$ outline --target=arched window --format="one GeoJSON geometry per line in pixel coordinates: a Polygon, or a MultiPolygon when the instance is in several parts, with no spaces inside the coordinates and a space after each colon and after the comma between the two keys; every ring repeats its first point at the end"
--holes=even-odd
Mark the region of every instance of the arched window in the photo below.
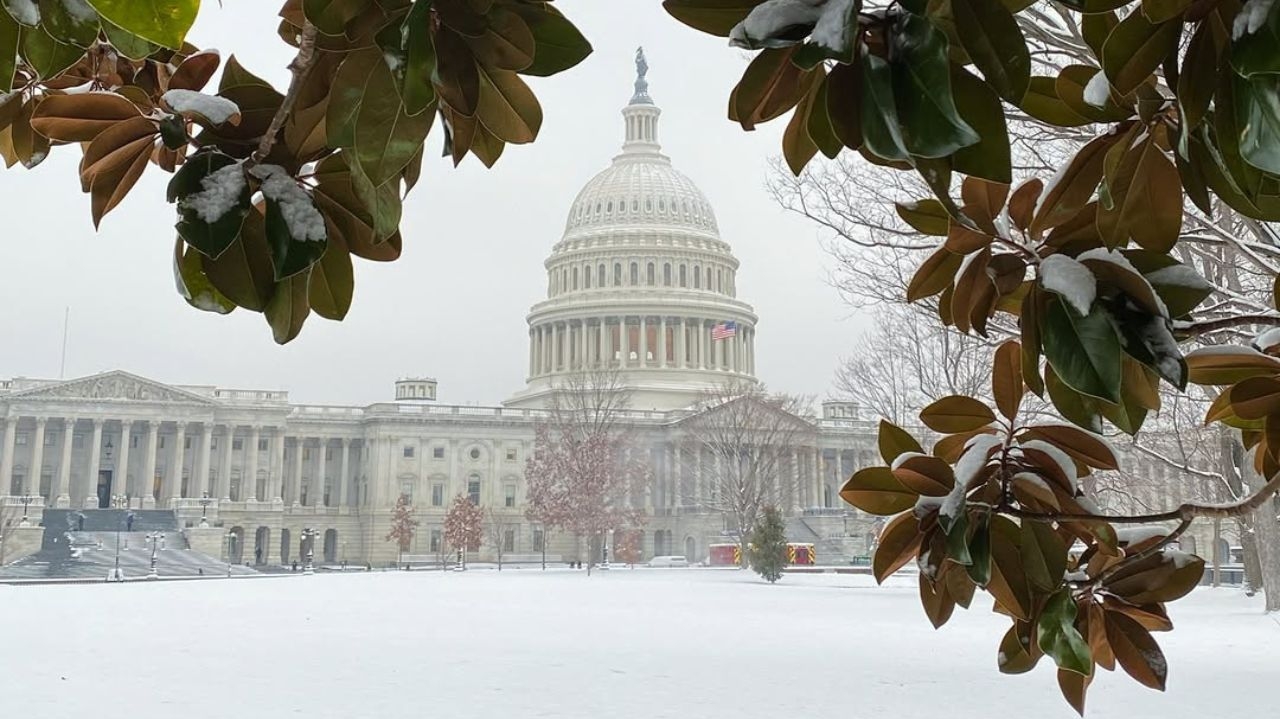
{"type": "Polygon", "coordinates": [[[716,287],[717,291],[724,291],[723,271],[717,268],[716,275],[716,287]]]}
{"type": "Polygon", "coordinates": [[[647,266],[647,284],[652,286],[656,284],[655,277],[655,267],[654,263],[650,262],[647,266]]]}
{"type": "Polygon", "coordinates": [[[710,267],[706,267],[706,284],[708,289],[711,289],[712,277],[712,271],[710,267]]]}
{"type": "Polygon", "coordinates": [[[598,214],[601,212],[601,203],[599,202],[598,201],[595,207],[595,213],[598,214]]]}
{"type": "Polygon", "coordinates": [[[688,287],[687,282],[686,265],[682,264],[679,267],[679,287],[688,287]]]}
{"type": "Polygon", "coordinates": [[[652,199],[650,198],[646,200],[645,206],[646,212],[653,212],[653,206],[652,199]]]}
{"type": "Polygon", "coordinates": [[[605,210],[609,213],[613,213],[613,203],[614,202],[610,201],[607,204],[607,210],[605,210]]]}
{"type": "Polygon", "coordinates": [[[637,199],[633,199],[631,208],[633,213],[639,211],[639,203],[637,199]]]}
{"type": "Polygon", "coordinates": [[[572,268],[572,289],[577,291],[579,280],[579,272],[577,267],[572,268]]]}
{"type": "Polygon", "coordinates": [[[614,286],[622,286],[622,267],[621,263],[615,263],[614,268],[614,286]]]}
{"type": "Polygon", "coordinates": [[[602,263],[598,265],[597,284],[599,287],[603,287],[607,285],[606,266],[602,263]]]}
{"type": "Polygon", "coordinates": [[[671,286],[672,281],[671,264],[669,263],[664,263],[663,274],[663,282],[664,286],[671,286]]]}
{"type": "Polygon", "coordinates": [[[664,198],[659,198],[659,202],[658,205],[660,213],[665,213],[666,209],[666,204],[664,198]]]}
{"type": "MultiPolygon", "coordinates": [[[[584,289],[591,289],[591,284],[592,278],[591,268],[588,266],[583,268],[582,274],[583,276],[583,285],[584,289]]],[[[577,272],[576,268],[574,272],[577,272]]]]}
{"type": "Polygon", "coordinates": [[[638,263],[632,262],[630,265],[630,284],[633,286],[638,285],[639,281],[639,272],[638,263]]]}
{"type": "Polygon", "coordinates": [[[693,287],[696,289],[701,289],[702,284],[701,281],[701,277],[702,277],[699,266],[695,265],[693,268],[693,287]]]}

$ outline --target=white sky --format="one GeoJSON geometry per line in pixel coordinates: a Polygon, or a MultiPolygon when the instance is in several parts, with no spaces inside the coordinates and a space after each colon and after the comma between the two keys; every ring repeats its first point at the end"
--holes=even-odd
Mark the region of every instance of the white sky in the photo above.
{"type": "MultiPolygon", "coordinates": [[[[396,377],[436,376],[442,403],[496,403],[523,387],[527,361],[526,311],[545,294],[544,259],[561,234],[566,214],[576,192],[618,152],[623,129],[619,111],[632,92],[634,48],[644,44],[650,61],[650,94],[664,111],[660,132],[666,154],[705,191],[717,213],[721,232],[742,262],[737,289],[759,314],[758,375],[775,390],[826,396],[839,356],[848,353],[863,326],[825,282],[832,262],[819,246],[823,237],[814,226],[777,208],[764,189],[768,158],[779,153],[784,119],[747,134],[724,117],[727,97],[749,58],[718,39],[690,30],[666,15],[658,0],[559,0],[559,6],[593,42],[596,52],[581,65],[555,78],[533,82],[546,114],[541,134],[534,145],[510,147],[492,171],[469,156],[458,169],[439,157],[442,135],[438,122],[430,138],[421,181],[404,205],[404,256],[388,265],[356,259],[356,292],[352,310],[342,324],[311,316],[300,337],[286,347],[276,346],[262,315],[241,310],[223,317],[191,309],[174,290],[171,267],[174,209],[163,200],[168,175],[154,166],[95,234],[77,176],[78,149],[63,146],[33,172],[16,167],[0,174],[7,217],[0,285],[0,377],[58,377],[65,307],[71,310],[67,378],[120,368],[164,382],[289,390],[294,402],[361,404],[391,400],[396,377]]],[[[198,46],[235,53],[247,68],[284,88],[292,50],[275,36],[277,2],[259,0],[206,1],[190,39],[198,46]]]]}

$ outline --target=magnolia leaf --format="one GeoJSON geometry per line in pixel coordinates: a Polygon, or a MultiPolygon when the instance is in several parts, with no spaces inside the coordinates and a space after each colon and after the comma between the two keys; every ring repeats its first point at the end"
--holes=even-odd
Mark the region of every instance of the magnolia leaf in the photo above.
{"type": "Polygon", "coordinates": [[[904,430],[891,423],[882,419],[879,424],[878,439],[878,446],[881,455],[886,464],[891,464],[902,454],[910,452],[923,453],[923,449],[917,440],[904,430]]]}
{"type": "Polygon", "coordinates": [[[90,142],[100,133],[119,122],[140,116],[140,112],[134,104],[122,96],[111,92],[93,92],[80,94],[46,96],[33,113],[31,119],[32,128],[49,139],[62,142],[90,142]]]}
{"type": "Polygon", "coordinates": [[[1031,637],[1031,624],[1016,620],[1005,634],[1000,644],[997,660],[999,672],[1007,674],[1021,674],[1029,671],[1034,668],[1043,654],[1031,637]]]}
{"type": "Polygon", "coordinates": [[[914,559],[919,551],[923,535],[919,532],[919,522],[913,513],[905,512],[889,521],[879,536],[873,559],[873,573],[878,584],[882,584],[885,579],[914,559]]]}
{"type": "Polygon", "coordinates": [[[386,64],[379,59],[368,62],[369,73],[365,80],[354,121],[353,130],[355,155],[368,178],[377,187],[397,176],[414,156],[422,145],[434,120],[434,113],[422,112],[416,115],[409,115],[402,104],[393,74],[386,64]]]}
{"type": "Polygon", "coordinates": [[[1118,470],[1118,462],[1111,447],[1099,436],[1075,427],[1060,425],[1041,425],[1025,429],[1021,436],[1026,438],[1043,440],[1059,448],[1077,460],[1097,469],[1118,470]]]}
{"type": "Polygon", "coordinates": [[[1069,589],[1061,589],[1050,596],[1041,612],[1037,628],[1037,641],[1041,650],[1053,659],[1059,668],[1085,676],[1091,675],[1093,671],[1092,657],[1088,644],[1074,625],[1077,615],[1077,609],[1069,589]]]}
{"type": "Polygon", "coordinates": [[[1062,583],[1067,563],[1067,544],[1050,525],[1032,520],[1023,520],[1021,527],[1021,554],[1023,566],[1030,585],[1039,591],[1048,592],[1056,590],[1062,583]]]}
{"type": "Polygon", "coordinates": [[[955,0],[951,5],[951,12],[961,44],[991,87],[1002,97],[1015,103],[1021,100],[1026,91],[1030,78],[1030,57],[1026,41],[1013,15],[1000,0],[955,0]]]}
{"type": "Polygon", "coordinates": [[[953,97],[947,36],[925,17],[905,12],[899,19],[896,32],[891,35],[894,44],[889,65],[896,113],[900,122],[903,145],[911,155],[927,158],[947,157],[962,148],[977,144],[982,138],[960,115],[953,97]]]}
{"type": "Polygon", "coordinates": [[[941,628],[952,616],[956,603],[947,590],[945,582],[931,582],[922,571],[918,578],[920,596],[922,605],[928,618],[935,629],[941,628]]]}
{"type": "Polygon", "coordinates": [[[1109,316],[1099,305],[1095,304],[1088,315],[1082,316],[1057,299],[1053,298],[1048,301],[1042,327],[1044,352],[1047,360],[1064,383],[1079,392],[1115,403],[1120,400],[1121,362],[1122,351],[1119,337],[1109,316]]]}
{"type": "Polygon", "coordinates": [[[305,270],[284,279],[277,283],[274,293],[263,312],[264,316],[272,330],[275,341],[282,346],[298,336],[310,312],[308,295],[310,278],[310,270],[305,270]]]}
{"type": "Polygon", "coordinates": [[[918,494],[908,489],[894,477],[893,472],[887,467],[866,467],[855,472],[840,490],[840,497],[849,504],[871,514],[880,515],[894,515],[912,508],[917,500],[918,494]]]}
{"type": "Polygon", "coordinates": [[[205,275],[202,260],[205,255],[192,247],[186,247],[182,241],[178,239],[175,243],[174,266],[175,282],[179,292],[190,305],[198,309],[219,314],[228,314],[236,308],[236,304],[217,290],[205,275]]]}
{"type": "Polygon", "coordinates": [[[1280,374],[1280,360],[1248,347],[1217,346],[1194,350],[1185,356],[1189,372],[1189,379],[1191,383],[1207,385],[1230,385],[1251,377],[1270,376],[1280,374]]]}
{"type": "Polygon", "coordinates": [[[1280,74],[1257,74],[1247,79],[1233,76],[1234,86],[1235,113],[1241,125],[1239,148],[1241,157],[1252,166],[1273,175],[1280,175],[1280,74]]]}
{"type": "Polygon", "coordinates": [[[907,489],[919,495],[938,497],[947,496],[954,485],[954,473],[950,465],[939,458],[926,455],[918,455],[902,459],[892,471],[892,475],[907,489]]]}
{"type": "Polygon", "coordinates": [[[351,256],[340,237],[329,237],[328,245],[321,259],[312,265],[308,295],[310,308],[318,315],[327,319],[338,321],[344,319],[350,308],[354,289],[354,280],[351,256]]]}
{"type": "MultiPolygon", "coordinates": [[[[193,205],[189,198],[207,191],[204,183],[211,174],[231,165],[240,166],[236,160],[215,150],[200,151],[189,158],[175,174],[168,187],[167,198],[170,202],[177,201],[179,219],[176,228],[180,237],[188,244],[213,259],[219,257],[239,236],[244,219],[251,210],[249,185],[242,179],[238,196],[224,207],[221,215],[210,222],[210,210],[193,205]]],[[[226,192],[215,188],[214,193],[226,192]]]]}
{"type": "Polygon", "coordinates": [[[1150,688],[1164,691],[1167,678],[1167,662],[1161,650],[1149,631],[1133,619],[1119,612],[1105,612],[1105,635],[1118,663],[1132,677],[1140,683],[1150,688]]]}
{"type": "Polygon", "coordinates": [[[52,79],[78,63],[85,56],[85,50],[72,44],[60,41],[51,36],[44,28],[24,28],[21,33],[21,55],[42,80],[52,79]]]}
{"type": "Polygon", "coordinates": [[[240,307],[256,311],[263,311],[275,290],[274,272],[265,235],[264,218],[261,212],[254,210],[246,216],[237,239],[216,259],[205,257],[202,264],[209,281],[218,291],[240,307]]]}
{"type": "Polygon", "coordinates": [[[1009,421],[1015,421],[1024,391],[1021,366],[1022,356],[1022,346],[1015,340],[1010,340],[997,347],[993,363],[992,385],[993,395],[997,408],[1009,421]]]}
{"type": "Polygon", "coordinates": [[[978,400],[966,396],[952,395],[935,401],[920,412],[921,421],[931,429],[944,433],[966,432],[981,428],[995,421],[995,417],[990,408],[978,400]]]}
{"type": "Polygon", "coordinates": [[[897,215],[914,229],[923,234],[934,236],[947,236],[951,222],[948,213],[941,203],[935,199],[930,198],[908,203],[894,203],[897,215]]]}
{"type": "Polygon", "coordinates": [[[722,37],[728,37],[732,28],[745,19],[753,8],[766,0],[664,0],[663,7],[675,18],[686,25],[703,32],[722,37]]]}
{"type": "Polygon", "coordinates": [[[533,61],[530,65],[521,70],[522,74],[534,76],[550,76],[569,69],[577,65],[592,53],[593,48],[573,23],[548,3],[529,4],[520,3],[511,7],[523,17],[535,41],[533,61]]]}
{"type": "Polygon", "coordinates": [[[1113,88],[1122,96],[1133,91],[1153,74],[1176,44],[1181,34],[1182,24],[1180,20],[1153,23],[1140,12],[1131,12],[1113,30],[1103,46],[1102,67],[1113,88]]]}
{"type": "Polygon", "coordinates": [[[436,103],[436,91],[432,80],[437,64],[436,51],[430,28],[430,3],[414,3],[404,22],[402,30],[405,64],[401,92],[406,112],[411,115],[426,111],[436,103]]]}
{"type": "Polygon", "coordinates": [[[90,5],[106,20],[137,36],[171,49],[180,49],[187,33],[194,22],[200,6],[200,0],[88,0],[90,5]]]}

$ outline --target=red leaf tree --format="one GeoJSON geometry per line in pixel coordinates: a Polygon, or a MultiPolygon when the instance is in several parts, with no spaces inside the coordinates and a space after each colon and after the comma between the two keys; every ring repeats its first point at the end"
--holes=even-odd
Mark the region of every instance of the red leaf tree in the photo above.
{"type": "Polygon", "coordinates": [[[552,397],[546,420],[536,426],[533,454],[526,460],[528,517],[548,528],[570,532],[580,539],[606,536],[614,530],[638,526],[642,519],[643,496],[650,474],[649,466],[641,460],[642,453],[633,451],[632,436],[617,421],[629,404],[629,393],[617,368],[583,370],[567,375],[552,397]]]}
{"type": "Polygon", "coordinates": [[[444,522],[444,539],[452,547],[469,551],[478,551],[483,536],[484,512],[466,496],[459,494],[454,500],[447,513],[444,522]]]}
{"type": "Polygon", "coordinates": [[[401,494],[392,510],[390,530],[385,537],[385,541],[397,540],[397,547],[398,551],[397,564],[399,564],[403,553],[409,550],[420,522],[413,517],[414,510],[407,494],[401,494]]]}

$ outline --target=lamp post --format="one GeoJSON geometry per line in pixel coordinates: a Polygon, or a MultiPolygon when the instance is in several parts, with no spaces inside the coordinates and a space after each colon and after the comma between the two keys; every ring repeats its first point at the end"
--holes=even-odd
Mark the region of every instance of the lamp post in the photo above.
{"type": "Polygon", "coordinates": [[[232,570],[233,544],[236,535],[232,532],[228,531],[224,536],[226,540],[226,559],[227,565],[226,569],[227,573],[227,578],[231,578],[232,570]]]}
{"type": "Polygon", "coordinates": [[[35,502],[37,497],[24,495],[19,498],[19,500],[23,506],[23,514],[19,526],[25,527],[29,525],[28,510],[29,505],[35,502]]]}
{"type": "Polygon", "coordinates": [[[314,543],[315,537],[319,534],[318,530],[307,527],[302,530],[302,535],[306,548],[306,553],[304,559],[304,574],[309,575],[314,573],[313,565],[314,549],[314,543]]]}
{"type": "MultiPolygon", "coordinates": [[[[124,581],[123,573],[120,567],[120,540],[121,524],[127,520],[123,514],[118,520],[115,530],[115,548],[114,567],[108,577],[108,581],[124,581]]],[[[110,502],[112,508],[128,507],[128,499],[126,495],[112,495],[110,502]]]]}
{"type": "Polygon", "coordinates": [[[149,570],[148,579],[158,579],[157,564],[157,551],[164,539],[164,534],[157,530],[146,535],[146,540],[151,543],[150,572],[149,570]]]}
{"type": "Polygon", "coordinates": [[[202,510],[202,514],[199,527],[204,528],[208,528],[207,515],[207,508],[213,501],[210,497],[208,492],[204,491],[201,498],[198,500],[202,510]]]}

